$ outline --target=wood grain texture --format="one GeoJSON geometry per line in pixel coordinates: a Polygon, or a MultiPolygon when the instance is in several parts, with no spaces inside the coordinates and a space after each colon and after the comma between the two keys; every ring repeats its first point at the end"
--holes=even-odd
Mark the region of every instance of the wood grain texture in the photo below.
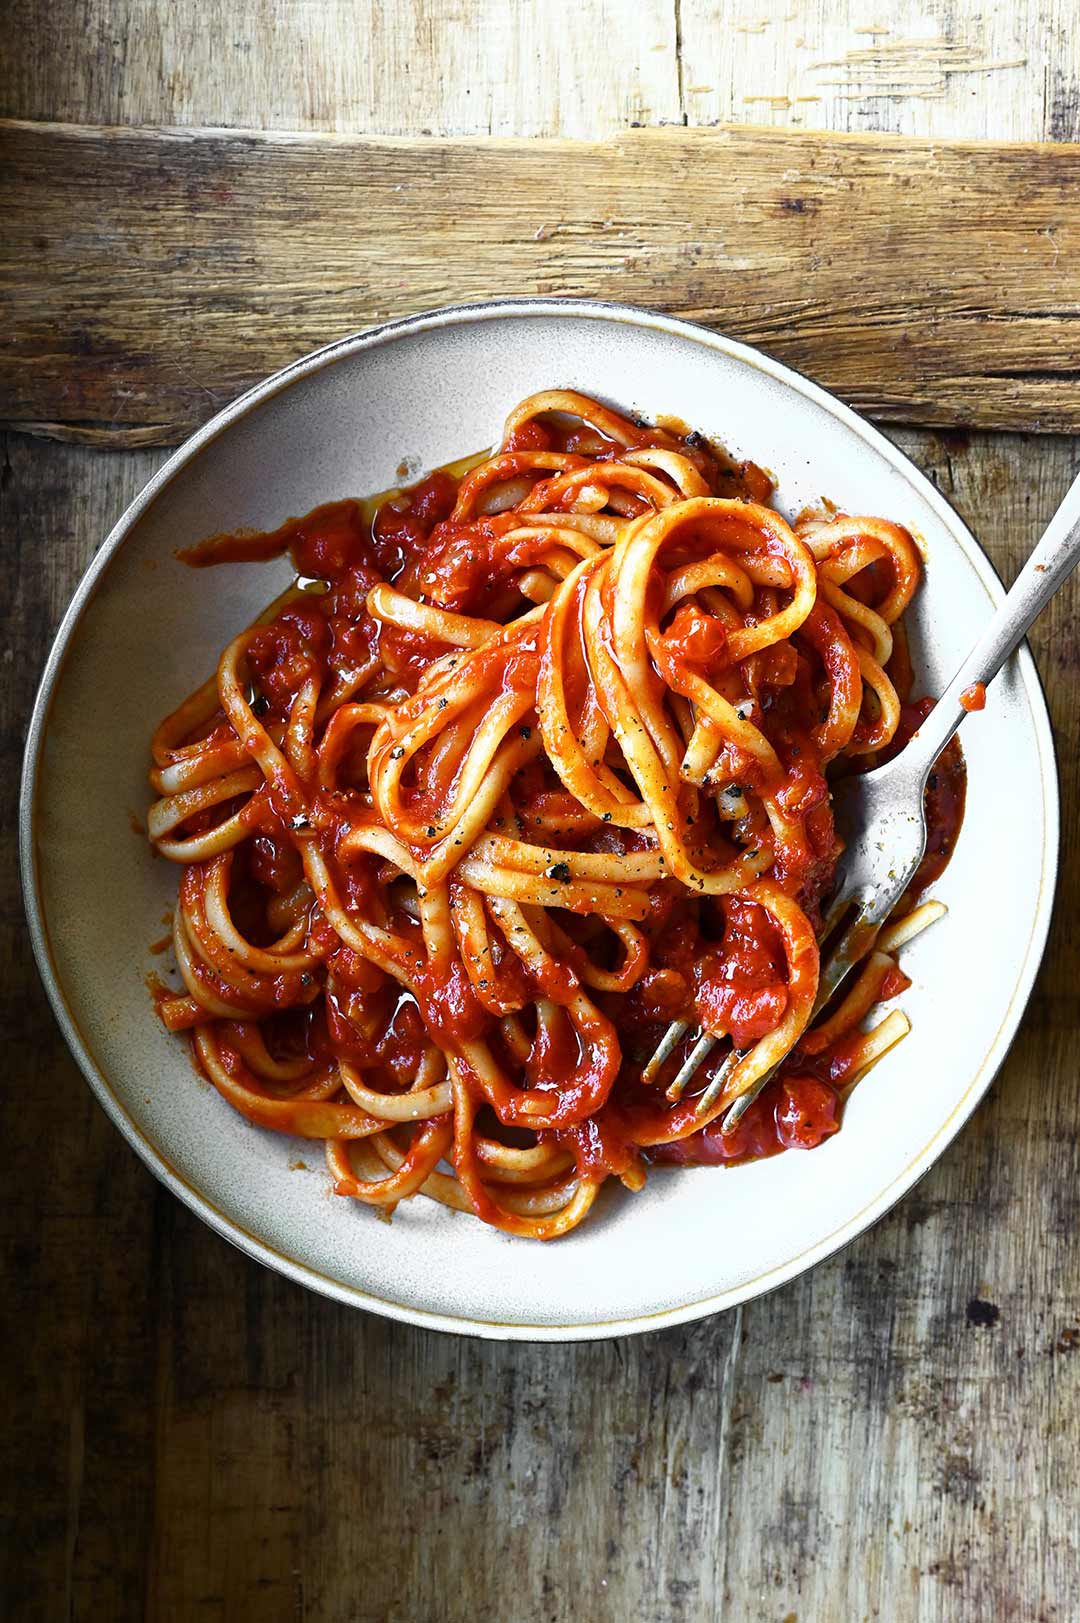
{"type": "Polygon", "coordinates": [[[167,0],[81,0],[77,6],[46,0],[10,0],[0,41],[0,78],[6,87],[6,115],[105,124],[215,124],[267,129],[411,134],[556,134],[591,137],[628,124],[680,121],[674,0],[411,0],[407,5],[370,0],[234,0],[229,5],[196,7],[167,0]]]}
{"type": "MultiPolygon", "coordinates": [[[[590,1347],[492,1346],[386,1324],[310,1295],[236,1253],[157,1186],[95,1106],[48,1015],[26,945],[10,859],[0,867],[1,1016],[19,1083],[0,1092],[0,1131],[7,1167],[0,1221],[7,1296],[0,1332],[9,1405],[0,1437],[0,1589],[8,1616],[39,1621],[361,1623],[614,1620],[925,1623],[1070,1623],[1079,1611],[1080,1183],[1075,1044],[1080,945],[1079,585],[1075,580],[1036,629],[1034,644],[1057,732],[1066,816],[1060,896],[1050,947],[1022,1032],[991,1096],[939,1164],[881,1225],[811,1274],[743,1309],[690,1328],[590,1347]]],[[[17,742],[47,639],[95,546],[162,456],[152,450],[115,455],[7,436],[0,483],[0,520],[10,548],[0,608],[7,635],[0,826],[11,859],[17,742]]],[[[967,518],[1009,578],[1064,491],[1080,453],[1080,440],[904,431],[897,437],[967,518]]]]}
{"type": "Polygon", "coordinates": [[[874,7],[861,0],[810,0],[781,5],[769,0],[680,0],[684,101],[689,124],[744,122],[841,131],[886,131],[915,136],[1053,140],[1080,140],[1080,60],[1075,49],[1075,0],[1024,0],[994,7],[981,0],[894,0],[874,7]]]}
{"type": "Polygon", "coordinates": [[[981,0],[802,0],[418,0],[396,6],[376,0],[247,0],[195,9],[171,0],[9,0],[0,45],[1,112],[13,117],[107,124],[226,125],[254,128],[392,134],[604,136],[636,123],[757,124],[1003,140],[1080,139],[1080,61],[1076,53],[1074,0],[1018,0],[994,7],[981,0]]]}
{"type": "Polygon", "coordinates": [[[640,131],[607,143],[364,141],[85,129],[17,124],[4,128],[11,212],[0,253],[0,284],[9,299],[10,338],[0,354],[0,415],[10,424],[56,425],[63,436],[90,428],[99,442],[175,441],[256,378],[321,343],[388,316],[497,293],[611,297],[681,313],[763,346],[882,420],[1054,429],[1080,428],[1080,218],[1070,202],[1080,191],[1080,147],[912,144],[881,137],[844,138],[755,131],[640,131]]]}

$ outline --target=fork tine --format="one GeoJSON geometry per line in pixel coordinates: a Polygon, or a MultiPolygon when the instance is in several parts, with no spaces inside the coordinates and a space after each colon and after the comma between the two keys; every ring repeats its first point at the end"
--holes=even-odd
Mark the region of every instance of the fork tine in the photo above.
{"type": "MultiPolygon", "coordinates": [[[[732,1070],[744,1056],[745,1051],[733,1049],[723,1060],[710,1084],[697,1101],[696,1112],[698,1116],[704,1115],[712,1106],[720,1095],[732,1070]]],[[[726,1125],[721,1130],[726,1130],[726,1125]]]]}
{"type": "Polygon", "coordinates": [[[870,917],[870,910],[863,901],[830,952],[827,962],[820,970],[818,992],[810,1018],[814,1019],[830,999],[851,970],[871,949],[879,931],[881,921],[870,917]]]}
{"type": "Polygon", "coordinates": [[[722,1134],[726,1134],[734,1130],[749,1107],[760,1094],[779,1068],[780,1061],[777,1065],[771,1068],[750,1088],[736,1099],[725,1114],[721,1127],[722,1134]]]}
{"type": "Polygon", "coordinates": [[[701,1034],[667,1091],[667,1099],[676,1103],[681,1097],[686,1086],[701,1064],[720,1039],[706,1032],[701,1034]]]}
{"type": "MultiPolygon", "coordinates": [[[[820,972],[818,993],[810,1017],[812,1021],[829,1000],[853,967],[863,959],[872,947],[880,926],[878,922],[868,917],[868,908],[863,903],[843,932],[820,972]]],[[[750,1106],[759,1096],[783,1063],[782,1058],[732,1103],[723,1120],[720,1130],[725,1134],[734,1130],[750,1106]]],[[[843,908],[852,900],[847,898],[832,905],[822,933],[824,940],[839,919],[843,908]]]]}
{"type": "Polygon", "coordinates": [[[649,1084],[654,1080],[660,1068],[677,1046],[689,1028],[689,1021],[675,1020],[669,1026],[665,1034],[641,1074],[642,1083],[649,1084]]]}

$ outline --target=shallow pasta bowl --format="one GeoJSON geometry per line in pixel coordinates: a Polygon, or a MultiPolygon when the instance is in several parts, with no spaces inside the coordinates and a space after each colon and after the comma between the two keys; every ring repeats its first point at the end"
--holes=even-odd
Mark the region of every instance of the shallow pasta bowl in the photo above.
{"type": "Polygon", "coordinates": [[[59,1023],[98,1100],[159,1178],[223,1236],[288,1276],[338,1299],[413,1323],[493,1337],[562,1340],[637,1332],[700,1317],[767,1291],[827,1256],[879,1218],[938,1157],[984,1094],[1018,1026],[1047,938],[1057,854],[1058,808],[1050,727],[1034,666],[1026,648],[995,683],[987,709],[964,729],[969,772],[967,826],[936,892],[950,913],[905,953],[911,1033],[852,1094],[841,1132],[811,1154],[794,1152],[737,1169],[658,1170],[636,1197],[609,1187],[582,1228],[548,1247],[510,1237],[423,1199],[408,1202],[387,1226],[371,1210],[332,1196],[318,1148],[252,1128],[194,1074],[186,1046],[160,1027],[144,982],[178,878],[130,828],[147,807],[147,744],[156,722],[213,669],[219,650],[288,580],[287,563],[193,571],[176,562],[174,549],[221,530],[270,528],[327,500],[388,487],[404,461],[413,474],[494,442],[509,407],[530,392],[559,385],[581,390],[648,418],[669,413],[774,472],[779,506],[790,516],[826,495],[848,511],[881,514],[909,526],[925,551],[926,575],[910,621],[921,690],[940,691],[1002,595],[996,576],[963,524],[924,477],[883,436],[814,384],[741,344],[674,319],[614,305],[535,299],[435,311],[341,341],[276,374],[221,413],[170,459],[116,525],[81,585],[51,652],[29,733],[21,821],[24,881],[33,946],[59,1023]]]}

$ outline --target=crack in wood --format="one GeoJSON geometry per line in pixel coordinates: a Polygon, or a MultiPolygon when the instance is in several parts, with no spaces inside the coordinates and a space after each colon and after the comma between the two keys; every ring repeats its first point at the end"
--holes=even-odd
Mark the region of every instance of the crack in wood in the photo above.
{"type": "Polygon", "coordinates": [[[680,122],[684,126],[688,124],[688,117],[685,82],[684,45],[682,27],[682,0],[673,0],[673,12],[678,102],[680,122]]]}

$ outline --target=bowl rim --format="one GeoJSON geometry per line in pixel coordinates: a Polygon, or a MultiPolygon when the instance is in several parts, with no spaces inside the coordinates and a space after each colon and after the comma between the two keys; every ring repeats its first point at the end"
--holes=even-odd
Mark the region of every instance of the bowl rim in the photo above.
{"type": "Polygon", "coordinates": [[[888,461],[935,511],[996,603],[1005,595],[999,576],[957,511],[907,455],[861,414],[801,372],[728,335],[662,312],[612,301],[529,296],[502,297],[450,305],[392,320],[342,337],[303,356],[249,388],[188,437],[166,460],[121,515],[92,559],[58,627],[40,681],[27,732],[19,801],[20,870],[29,934],[40,977],[65,1040],[99,1104],[153,1174],[213,1230],[255,1260],[336,1301],[419,1327],[495,1340],[547,1342],[589,1341],[659,1330],[694,1321],[764,1295],[838,1252],[878,1221],[925,1175],[972,1114],[1004,1062],[1028,1003],[1049,933],[1058,873],[1060,837],[1059,784],[1053,736],[1042,682],[1026,641],[1017,652],[1019,670],[1033,710],[1045,820],[1042,873],[1029,939],[1018,982],[982,1063],[954,1109],[909,1164],[877,1196],[825,1238],[759,1276],[717,1293],[655,1312],[606,1321],[563,1324],[494,1322],[413,1308],[346,1284],[280,1251],[227,1216],[177,1170],[129,1114],[95,1060],[68,1004],[52,955],[39,878],[36,833],[38,789],[51,705],[76,630],[115,556],[139,520],[174,478],[229,427],[299,380],[358,353],[435,328],[519,316],[598,320],[660,331],[726,355],[770,377],[827,411],[888,461]]]}

